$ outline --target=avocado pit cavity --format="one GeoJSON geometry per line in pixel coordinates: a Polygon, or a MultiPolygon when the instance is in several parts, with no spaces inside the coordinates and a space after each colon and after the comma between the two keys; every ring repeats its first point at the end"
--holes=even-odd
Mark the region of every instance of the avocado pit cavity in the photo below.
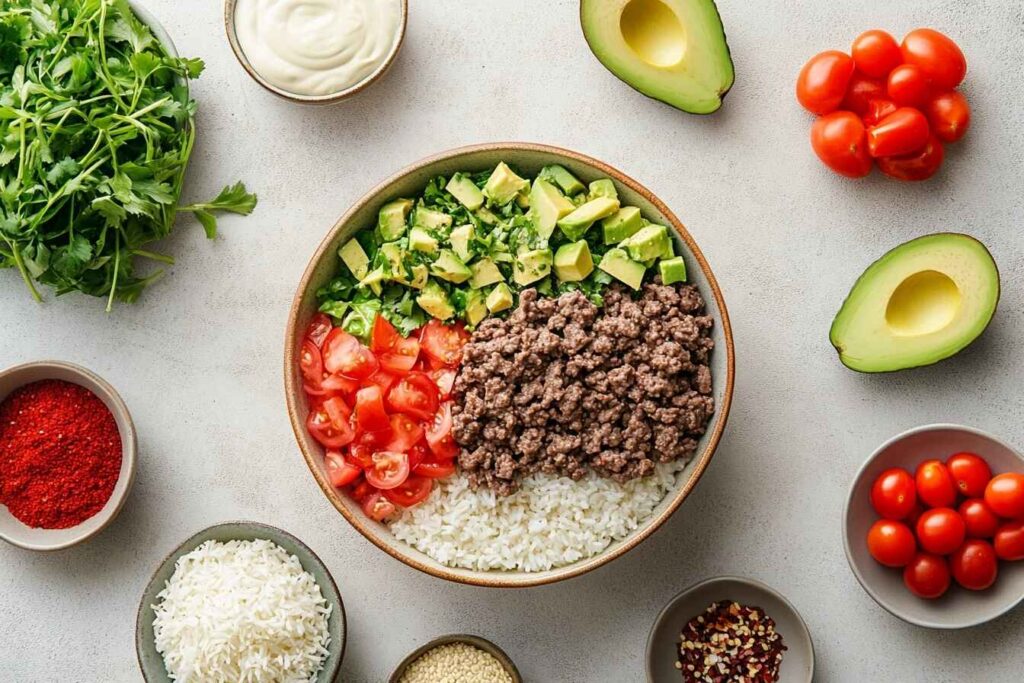
{"type": "Polygon", "coordinates": [[[686,33],[678,17],[662,0],[631,0],[623,9],[620,19],[620,29],[624,40],[641,59],[654,66],[664,68],[671,67],[681,62],[686,54],[686,33]]]}
{"type": "Polygon", "coordinates": [[[962,295],[955,282],[947,275],[934,270],[926,270],[914,274],[902,281],[893,293],[888,303],[885,316],[888,325],[893,333],[900,336],[920,336],[935,333],[947,327],[955,318],[961,304],[962,295]]]}

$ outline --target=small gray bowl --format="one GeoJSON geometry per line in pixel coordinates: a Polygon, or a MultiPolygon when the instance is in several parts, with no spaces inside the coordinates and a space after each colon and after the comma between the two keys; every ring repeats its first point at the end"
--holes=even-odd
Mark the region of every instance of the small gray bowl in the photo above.
{"type": "Polygon", "coordinates": [[[0,505],[0,538],[21,548],[38,551],[52,551],[64,549],[86,541],[99,533],[115,519],[123,507],[135,479],[137,454],[136,433],[128,408],[113,387],[97,375],[86,369],[70,363],[55,361],[38,361],[9,368],[0,373],[0,403],[16,389],[41,380],[62,380],[82,386],[97,396],[107,406],[114,418],[122,443],[122,461],[118,480],[107,503],[97,514],[76,526],[64,529],[45,529],[28,527],[10,513],[6,506],[0,505]]]}
{"type": "Polygon", "coordinates": [[[687,588],[670,600],[658,616],[649,635],[646,650],[647,683],[679,683],[681,675],[675,667],[681,630],[694,617],[701,614],[715,601],[731,600],[748,606],[761,608],[767,616],[773,619],[787,649],[784,653],[778,679],[780,683],[812,683],[815,659],[812,639],[806,625],[794,606],[779,593],[761,582],[740,577],[726,576],[705,580],[687,588]]]}
{"type": "Polygon", "coordinates": [[[142,596],[137,614],[136,631],[136,647],[138,662],[146,683],[172,683],[161,656],[156,649],[153,626],[155,616],[151,606],[157,603],[157,597],[173,574],[178,560],[208,540],[218,541],[267,539],[298,558],[304,570],[313,575],[325,599],[332,609],[328,622],[330,637],[329,654],[317,678],[318,683],[330,683],[338,677],[346,646],[346,620],[343,602],[337,586],[328,569],[316,554],[299,539],[280,529],[255,522],[237,521],[219,524],[203,530],[186,540],[167,556],[153,575],[142,596]]]}
{"type": "Polygon", "coordinates": [[[935,458],[944,461],[951,455],[963,451],[975,453],[987,460],[994,474],[1012,471],[1024,471],[1024,457],[1011,447],[981,430],[953,424],[934,424],[915,428],[897,435],[878,447],[857,473],[850,488],[843,524],[843,542],[850,567],[861,586],[882,607],[900,619],[919,626],[938,629],[961,629],[985,623],[1008,612],[1024,599],[1024,562],[1000,562],[998,578],[993,586],[983,591],[968,591],[954,584],[942,598],[931,600],[918,598],[904,586],[901,570],[883,567],[870,556],[866,544],[867,532],[879,517],[870,504],[870,489],[880,473],[892,467],[902,467],[913,473],[922,461],[935,458]]]}
{"type": "Polygon", "coordinates": [[[467,634],[451,634],[439,637],[419,647],[402,660],[388,679],[389,683],[398,683],[411,665],[426,652],[436,647],[452,643],[464,643],[475,647],[488,653],[497,659],[511,678],[513,683],[523,683],[523,679],[513,662],[503,650],[493,643],[481,637],[467,634]]]}

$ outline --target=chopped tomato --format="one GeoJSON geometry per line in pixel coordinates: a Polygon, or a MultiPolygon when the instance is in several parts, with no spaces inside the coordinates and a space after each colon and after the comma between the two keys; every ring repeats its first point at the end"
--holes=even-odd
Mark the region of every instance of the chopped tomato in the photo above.
{"type": "Polygon", "coordinates": [[[395,488],[382,491],[383,495],[390,501],[396,505],[404,507],[410,507],[426,499],[433,487],[433,482],[431,479],[414,475],[410,475],[401,485],[395,488]]]}
{"type": "Polygon", "coordinates": [[[463,324],[459,322],[450,325],[446,325],[436,319],[432,319],[421,331],[420,342],[423,352],[429,359],[450,367],[456,367],[461,362],[462,348],[469,339],[469,335],[465,332],[463,324]]]}
{"type": "Polygon", "coordinates": [[[319,388],[323,378],[323,366],[322,357],[319,348],[312,341],[307,339],[303,342],[300,352],[299,364],[305,385],[315,388],[319,388]]]}
{"type": "Polygon", "coordinates": [[[392,436],[385,449],[389,451],[393,451],[406,452],[423,438],[424,432],[423,428],[408,416],[401,414],[393,414],[390,417],[392,436]]]}
{"type": "Polygon", "coordinates": [[[432,457],[429,451],[423,442],[414,445],[408,450],[408,454],[411,468],[413,472],[420,463],[432,457]]]}
{"type": "Polygon", "coordinates": [[[455,473],[456,467],[453,460],[442,460],[435,457],[431,457],[420,462],[417,466],[413,468],[413,474],[433,479],[445,478],[455,473]]]}
{"type": "Polygon", "coordinates": [[[306,331],[305,338],[313,343],[319,349],[332,329],[332,324],[330,319],[325,313],[317,313],[312,319],[309,324],[306,331]]]}
{"type": "Polygon", "coordinates": [[[418,372],[412,372],[400,380],[391,390],[388,395],[388,405],[392,410],[404,413],[420,420],[427,421],[432,420],[438,408],[438,390],[432,379],[424,373],[418,372]]]}
{"type": "Polygon", "coordinates": [[[350,462],[358,466],[364,470],[373,467],[373,453],[377,450],[374,446],[358,443],[352,443],[345,457],[350,462]]]}
{"type": "Polygon", "coordinates": [[[351,379],[339,374],[333,374],[327,376],[322,380],[321,385],[325,392],[344,396],[351,399],[360,386],[357,380],[351,379]]]}
{"type": "Polygon", "coordinates": [[[344,400],[340,397],[335,396],[324,401],[323,408],[327,413],[333,426],[337,429],[346,427],[350,428],[351,422],[350,421],[352,410],[344,400]]]}
{"type": "Polygon", "coordinates": [[[388,352],[379,356],[379,361],[383,369],[393,373],[401,375],[413,370],[417,360],[416,356],[411,356],[388,352]]]}
{"type": "Polygon", "coordinates": [[[323,350],[324,366],[329,373],[339,373],[347,377],[355,379],[365,379],[374,373],[377,369],[379,364],[372,351],[360,343],[358,339],[339,328],[334,328],[324,341],[323,350]]]}
{"type": "Polygon", "coordinates": [[[382,395],[386,395],[394,384],[398,377],[382,368],[366,379],[362,383],[362,387],[373,386],[377,386],[381,391],[382,395]]]}
{"type": "Polygon", "coordinates": [[[444,369],[432,370],[429,374],[438,388],[441,400],[447,400],[451,398],[455,381],[457,374],[457,370],[445,368],[444,369]]]}
{"type": "Polygon", "coordinates": [[[338,488],[344,487],[357,479],[361,473],[361,468],[348,462],[341,454],[335,451],[328,451],[325,456],[325,464],[329,479],[332,485],[338,488]]]}
{"type": "Polygon", "coordinates": [[[356,422],[361,431],[374,432],[390,429],[390,422],[384,407],[383,397],[380,387],[372,385],[357,391],[355,408],[356,422]]]}
{"type": "Polygon", "coordinates": [[[372,329],[370,343],[370,349],[376,354],[380,354],[392,350],[397,342],[401,337],[392,324],[383,315],[376,315],[372,329]]]}
{"type": "Polygon", "coordinates": [[[321,384],[313,385],[303,382],[303,389],[309,398],[320,397],[327,395],[329,393],[321,384]]]}
{"type": "Polygon", "coordinates": [[[435,416],[434,420],[427,428],[427,440],[430,450],[438,457],[442,459],[451,460],[457,456],[460,450],[451,434],[452,426],[451,406],[450,402],[443,403],[435,416]]]}
{"type": "Polygon", "coordinates": [[[324,406],[320,406],[310,410],[307,420],[307,429],[314,438],[327,448],[340,448],[352,442],[355,436],[354,432],[348,424],[334,424],[324,406]]]}
{"type": "Polygon", "coordinates": [[[402,484],[409,475],[410,469],[408,457],[405,453],[390,451],[379,451],[372,456],[373,466],[365,470],[366,480],[372,485],[381,490],[392,489],[402,484]]]}
{"type": "Polygon", "coordinates": [[[350,494],[357,503],[362,503],[371,495],[376,493],[376,489],[366,482],[364,478],[359,478],[353,483],[350,494]]]}
{"type": "Polygon", "coordinates": [[[366,497],[362,504],[362,509],[370,518],[376,521],[382,521],[395,513],[396,509],[395,505],[387,499],[382,496],[380,492],[375,492],[366,497]]]}

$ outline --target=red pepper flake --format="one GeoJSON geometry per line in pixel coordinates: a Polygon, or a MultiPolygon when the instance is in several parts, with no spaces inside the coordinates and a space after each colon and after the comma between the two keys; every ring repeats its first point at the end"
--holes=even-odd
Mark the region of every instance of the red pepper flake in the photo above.
{"type": "Polygon", "coordinates": [[[675,665],[686,683],[773,683],[778,680],[779,668],[786,648],[773,620],[758,607],[750,607],[731,601],[719,601],[709,606],[704,613],[691,619],[681,633],[678,659],[675,665]]]}
{"type": "Polygon", "coordinates": [[[83,386],[60,380],[44,380],[29,384],[14,391],[0,405],[0,504],[6,505],[12,514],[26,525],[37,528],[58,529],[73,527],[97,514],[108,501],[119,478],[122,459],[122,442],[113,414],[97,396],[83,386]]]}

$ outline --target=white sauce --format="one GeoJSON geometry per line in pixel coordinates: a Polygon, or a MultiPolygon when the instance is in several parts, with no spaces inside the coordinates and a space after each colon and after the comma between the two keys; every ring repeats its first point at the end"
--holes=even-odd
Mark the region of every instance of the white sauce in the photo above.
{"type": "Polygon", "coordinates": [[[398,38],[401,26],[401,0],[237,0],[234,16],[235,31],[240,46],[252,68],[268,82],[284,91],[300,95],[328,95],[342,91],[368,78],[386,61],[398,38]]]}

